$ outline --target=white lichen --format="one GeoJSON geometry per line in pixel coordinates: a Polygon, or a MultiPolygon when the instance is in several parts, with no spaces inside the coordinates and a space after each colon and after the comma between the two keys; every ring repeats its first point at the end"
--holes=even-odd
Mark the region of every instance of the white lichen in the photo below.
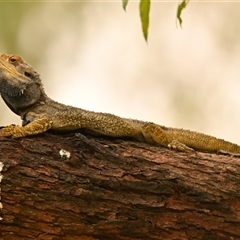
{"type": "Polygon", "coordinates": [[[71,154],[70,153],[69,151],[62,149],[59,151],[59,153],[62,159],[69,159],[71,154]]]}

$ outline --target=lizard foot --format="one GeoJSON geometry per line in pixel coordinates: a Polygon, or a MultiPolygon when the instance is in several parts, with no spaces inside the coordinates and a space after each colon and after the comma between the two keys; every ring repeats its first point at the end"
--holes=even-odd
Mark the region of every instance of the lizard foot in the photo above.
{"type": "Polygon", "coordinates": [[[26,135],[24,129],[23,131],[23,127],[18,125],[10,125],[5,127],[1,129],[0,130],[0,136],[5,137],[10,137],[15,138],[24,137],[26,135]]]}
{"type": "Polygon", "coordinates": [[[195,150],[191,148],[180,142],[176,140],[173,140],[172,142],[168,144],[168,147],[171,149],[178,150],[176,151],[188,152],[192,152],[195,150]]]}
{"type": "Polygon", "coordinates": [[[14,125],[10,125],[5,127],[1,129],[0,130],[0,136],[3,137],[10,137],[14,135],[16,127],[21,127],[19,126],[14,125]]]}

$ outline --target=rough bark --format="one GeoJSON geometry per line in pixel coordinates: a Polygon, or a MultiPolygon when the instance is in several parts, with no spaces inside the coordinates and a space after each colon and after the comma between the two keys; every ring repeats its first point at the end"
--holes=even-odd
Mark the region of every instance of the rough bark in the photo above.
{"type": "Polygon", "coordinates": [[[4,165],[1,173],[3,177],[1,184],[1,206],[0,237],[5,240],[20,239],[44,239],[48,240],[61,239],[65,240],[79,239],[83,240],[90,239],[165,239],[240,239],[240,158],[206,153],[180,153],[163,148],[127,140],[100,138],[73,133],[64,135],[59,135],[52,133],[47,133],[36,136],[14,140],[0,137],[0,160],[4,165]],[[71,154],[69,158],[60,153],[61,148],[71,154]]]}

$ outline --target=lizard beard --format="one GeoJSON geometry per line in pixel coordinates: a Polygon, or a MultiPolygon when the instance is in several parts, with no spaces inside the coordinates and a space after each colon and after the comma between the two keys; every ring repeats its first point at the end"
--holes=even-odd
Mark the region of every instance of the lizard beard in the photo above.
{"type": "Polygon", "coordinates": [[[32,83],[27,85],[25,84],[20,83],[17,87],[7,83],[4,84],[0,84],[0,92],[2,97],[4,101],[11,110],[16,114],[21,116],[25,111],[38,102],[40,102],[44,97],[39,87],[39,83],[32,83]]]}

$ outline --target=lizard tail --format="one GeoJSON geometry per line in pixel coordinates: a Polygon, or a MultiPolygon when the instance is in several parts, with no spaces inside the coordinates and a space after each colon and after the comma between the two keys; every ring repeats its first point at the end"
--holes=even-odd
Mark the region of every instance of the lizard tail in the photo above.
{"type": "Polygon", "coordinates": [[[239,153],[240,155],[240,146],[236,144],[211,136],[205,134],[183,129],[167,128],[167,132],[171,135],[173,139],[178,141],[184,144],[193,149],[202,151],[207,152],[216,152],[239,153]]]}

